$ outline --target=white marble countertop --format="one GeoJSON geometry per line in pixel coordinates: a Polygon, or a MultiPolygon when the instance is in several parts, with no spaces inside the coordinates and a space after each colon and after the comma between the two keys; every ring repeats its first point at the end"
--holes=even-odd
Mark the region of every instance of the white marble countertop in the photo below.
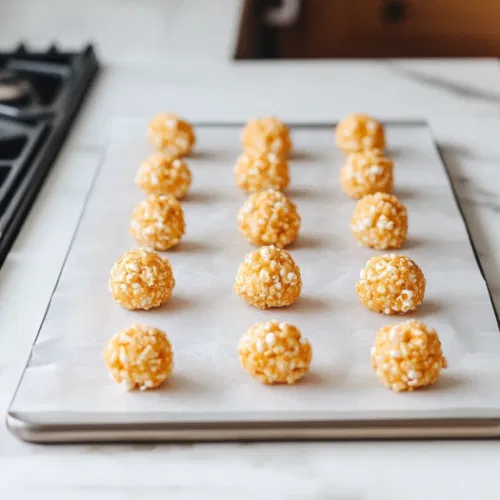
{"type": "MultiPolygon", "coordinates": [[[[500,95],[500,67],[497,60],[377,61],[254,62],[236,63],[231,61],[240,6],[237,0],[146,1],[116,0],[74,3],[57,0],[6,0],[0,4],[0,17],[7,20],[0,33],[0,48],[9,47],[23,37],[36,48],[58,38],[62,45],[78,45],[89,37],[96,40],[105,67],[0,274],[0,412],[5,413],[53,288],[92,177],[102,155],[110,123],[116,116],[148,116],[164,109],[175,110],[192,120],[243,121],[252,115],[275,113],[285,120],[331,122],[356,109],[385,118],[424,118],[429,120],[441,145],[496,302],[500,308],[500,151],[499,133],[500,95]]],[[[350,442],[242,444],[33,446],[16,441],[2,425],[0,429],[0,499],[133,498],[277,498],[360,499],[423,498],[498,499],[496,477],[500,457],[500,444],[496,441],[367,443],[350,442]]]]}

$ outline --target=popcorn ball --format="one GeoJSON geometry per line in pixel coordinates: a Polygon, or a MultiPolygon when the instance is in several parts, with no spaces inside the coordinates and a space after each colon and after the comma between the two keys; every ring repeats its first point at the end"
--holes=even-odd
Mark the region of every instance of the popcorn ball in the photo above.
{"type": "Polygon", "coordinates": [[[244,151],[249,152],[254,154],[258,154],[270,152],[282,157],[287,158],[292,148],[292,143],[290,137],[289,129],[278,119],[274,117],[266,117],[264,118],[257,118],[249,121],[243,131],[242,136],[242,142],[244,151]]]}
{"type": "Polygon", "coordinates": [[[301,220],[295,205],[284,195],[280,192],[275,190],[270,189],[265,191],[261,191],[250,195],[248,199],[238,212],[237,219],[238,226],[242,234],[252,243],[259,245],[275,245],[278,247],[284,247],[294,241],[298,236],[301,220]]]}
{"type": "Polygon", "coordinates": [[[377,192],[392,193],[393,189],[393,161],[383,155],[381,151],[376,149],[370,149],[350,154],[347,158],[345,164],[340,170],[340,174],[339,178],[341,187],[344,192],[351,197],[357,199],[369,194],[373,194],[377,192]]]}
{"type": "Polygon", "coordinates": [[[114,335],[108,342],[104,350],[104,359],[112,377],[115,381],[123,385],[129,390],[138,389],[142,391],[157,387],[163,383],[173,370],[173,355],[171,345],[165,333],[158,329],[150,326],[134,324],[130,327],[122,330],[114,335]]]}
{"type": "Polygon", "coordinates": [[[288,252],[274,246],[264,246],[259,250],[248,254],[238,270],[234,288],[238,296],[250,304],[260,309],[267,309],[273,307],[283,307],[291,305],[299,299],[302,283],[300,270],[288,252]]]}
{"type": "Polygon", "coordinates": [[[336,127],[336,143],[338,147],[346,153],[350,153],[360,151],[366,149],[384,149],[385,145],[385,136],[384,129],[381,123],[370,117],[364,114],[354,113],[343,119],[336,127]]]}
{"type": "Polygon", "coordinates": [[[423,302],[426,280],[421,270],[409,257],[393,254],[372,257],[360,273],[360,278],[356,285],[356,291],[361,301],[368,309],[389,315],[394,314],[406,313],[414,309],[423,302]]]}
{"type": "Polygon", "coordinates": [[[136,175],[135,182],[141,189],[147,193],[156,194],[171,194],[179,199],[185,196],[191,184],[191,173],[188,166],[184,160],[160,153],[155,153],[142,162],[136,175]]]}
{"type": "Polygon", "coordinates": [[[243,153],[238,159],[234,169],[236,184],[243,190],[247,192],[254,192],[267,189],[283,190],[289,185],[289,170],[287,161],[272,153],[252,154],[254,153],[243,153]]]}
{"type": "Polygon", "coordinates": [[[109,281],[109,289],[115,301],[122,306],[128,309],[142,309],[147,310],[159,306],[168,301],[172,294],[175,282],[170,264],[168,259],[160,257],[157,252],[144,248],[127,252],[115,262],[111,270],[109,281]]]}
{"type": "Polygon", "coordinates": [[[147,135],[150,143],[157,151],[177,157],[189,154],[192,150],[196,141],[194,132],[192,126],[186,121],[171,113],[163,113],[154,117],[150,123],[147,131],[147,135]]]}
{"type": "Polygon", "coordinates": [[[407,211],[404,205],[395,196],[383,193],[378,193],[363,197],[357,204],[350,222],[350,227],[354,237],[359,243],[365,246],[379,250],[394,249],[400,248],[406,240],[408,227],[407,211]]]}
{"type": "Polygon", "coordinates": [[[433,384],[439,377],[441,369],[447,368],[447,361],[442,352],[440,340],[435,330],[418,321],[410,320],[403,323],[385,326],[377,332],[374,345],[371,351],[371,362],[378,378],[385,386],[397,392],[404,391],[410,391],[433,384]]]}
{"type": "Polygon", "coordinates": [[[172,195],[149,195],[146,199],[138,204],[133,211],[129,228],[130,233],[141,246],[147,246],[156,250],[164,251],[178,244],[185,231],[185,225],[183,211],[177,199],[172,195]]]}
{"type": "Polygon", "coordinates": [[[312,357],[312,350],[310,342],[302,335],[299,329],[290,324],[273,321],[254,325],[241,337],[238,348],[240,362],[245,370],[264,384],[293,384],[308,372],[312,357]]]}

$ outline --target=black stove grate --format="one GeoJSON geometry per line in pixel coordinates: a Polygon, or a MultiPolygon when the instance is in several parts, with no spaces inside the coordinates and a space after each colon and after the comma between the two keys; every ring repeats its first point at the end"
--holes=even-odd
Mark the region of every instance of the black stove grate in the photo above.
{"type": "Polygon", "coordinates": [[[92,46],[88,46],[81,52],[62,52],[53,46],[46,52],[31,52],[21,45],[16,51],[9,53],[0,53],[0,265],[2,264],[18,233],[40,188],[56,157],[85,96],[98,71],[98,62],[92,46]]]}

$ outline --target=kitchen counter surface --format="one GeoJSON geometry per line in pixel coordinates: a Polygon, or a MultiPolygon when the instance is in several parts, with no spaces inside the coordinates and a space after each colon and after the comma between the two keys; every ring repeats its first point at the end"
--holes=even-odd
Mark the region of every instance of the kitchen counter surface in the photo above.
{"type": "MultiPolygon", "coordinates": [[[[333,122],[352,110],[362,110],[384,118],[424,118],[430,121],[442,148],[498,308],[500,304],[500,151],[500,67],[497,60],[380,61],[252,62],[231,62],[241,2],[229,0],[153,1],[118,0],[103,2],[92,0],[76,4],[53,0],[42,3],[34,0],[7,0],[0,4],[0,17],[7,20],[0,33],[0,46],[7,49],[22,35],[35,47],[44,47],[51,39],[45,34],[52,33],[63,45],[80,45],[89,35],[96,40],[105,67],[0,274],[0,412],[5,413],[56,280],[93,175],[104,152],[109,127],[115,117],[148,117],[161,110],[175,110],[192,120],[245,121],[250,116],[275,113],[285,120],[333,122]],[[111,15],[116,29],[108,28],[111,15]]],[[[276,498],[361,499],[422,498],[497,499],[496,475],[500,459],[500,445],[497,441],[439,442],[350,442],[242,444],[33,446],[16,441],[2,425],[0,429],[0,498],[6,499],[153,498],[276,498]]]]}

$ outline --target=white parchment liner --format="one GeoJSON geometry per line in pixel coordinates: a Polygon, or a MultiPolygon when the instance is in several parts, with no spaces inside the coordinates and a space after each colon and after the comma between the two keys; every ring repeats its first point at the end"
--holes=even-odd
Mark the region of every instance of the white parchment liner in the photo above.
{"type": "Polygon", "coordinates": [[[435,149],[428,129],[424,125],[388,126],[388,142],[395,161],[396,192],[409,210],[409,241],[402,251],[416,261],[428,278],[425,302],[416,312],[405,317],[389,317],[370,312],[361,305],[353,289],[362,265],[377,252],[357,247],[347,225],[355,204],[339,191],[338,172],[343,156],[333,148],[333,136],[331,128],[293,129],[293,138],[297,153],[291,162],[292,182],[287,193],[297,205],[303,220],[300,241],[289,249],[303,272],[303,297],[292,308],[259,311],[238,300],[232,289],[237,266],[252,248],[238,232],[234,218],[246,196],[235,187],[232,168],[239,151],[239,127],[198,127],[198,153],[189,160],[194,180],[190,195],[183,203],[188,231],[180,247],[165,254],[171,259],[177,283],[172,300],[163,308],[147,312],[128,312],[113,302],[106,286],[112,263],[125,251],[136,247],[127,230],[132,207],[144,197],[133,181],[139,162],[151,152],[145,138],[144,123],[123,120],[116,123],[105,159],[99,173],[12,409],[33,412],[132,412],[147,417],[159,412],[173,417],[185,412],[202,420],[214,412],[248,420],[262,412],[272,414],[274,419],[290,419],[305,413],[346,413],[362,417],[374,412],[404,412],[414,414],[443,410],[500,408],[500,337],[490,301],[444,168],[435,149]],[[432,390],[395,395],[378,382],[369,364],[369,353],[375,331],[383,325],[409,318],[419,318],[438,330],[450,367],[432,390]],[[263,386],[240,369],[236,349],[239,338],[250,324],[274,318],[296,324],[313,343],[313,361],[310,374],[295,386],[263,386]],[[171,380],[158,391],[128,393],[110,379],[102,360],[103,345],[114,332],[134,322],[145,322],[166,330],[173,344],[176,368],[171,380]]]}

